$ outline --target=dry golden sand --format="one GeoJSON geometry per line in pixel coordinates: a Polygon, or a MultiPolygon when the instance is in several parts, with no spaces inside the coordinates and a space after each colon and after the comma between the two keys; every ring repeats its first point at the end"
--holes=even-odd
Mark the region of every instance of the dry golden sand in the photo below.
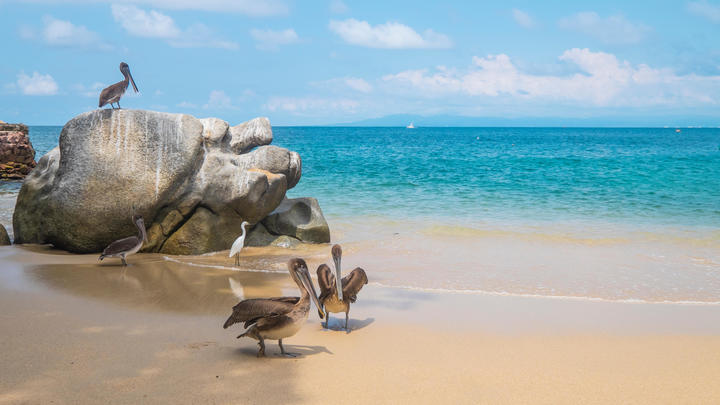
{"type": "MultiPolygon", "coordinates": [[[[65,255],[43,248],[0,248],[0,403],[95,403],[128,404],[155,403],[540,403],[720,403],[720,307],[649,304],[625,304],[528,298],[432,294],[366,286],[351,313],[353,333],[340,332],[338,317],[332,318],[330,331],[322,329],[314,310],[302,331],[284,342],[287,350],[301,354],[296,359],[279,357],[276,342],[268,342],[268,358],[257,359],[255,341],[235,339],[240,329],[223,330],[221,326],[236,300],[233,289],[248,297],[291,293],[294,288],[286,274],[237,272],[179,264],[155,255],[136,255],[126,270],[110,262],[97,263],[94,256],[65,255]]],[[[250,249],[247,254],[254,268],[263,261],[284,260],[283,253],[250,249]]]]}

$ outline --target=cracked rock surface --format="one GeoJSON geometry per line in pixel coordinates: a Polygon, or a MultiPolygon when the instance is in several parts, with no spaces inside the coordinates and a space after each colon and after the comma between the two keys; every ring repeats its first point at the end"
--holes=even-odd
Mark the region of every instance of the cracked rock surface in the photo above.
{"type": "Polygon", "coordinates": [[[301,177],[301,159],[297,153],[272,145],[272,129],[267,118],[257,118],[233,127],[218,118],[197,119],[189,115],[137,110],[115,110],[105,109],[84,113],[70,120],[61,131],[59,146],[42,157],[26,179],[18,196],[13,219],[15,243],[49,243],[60,249],[80,253],[99,252],[113,240],[138,233],[130,220],[133,213],[144,215],[149,240],[142,251],[175,254],[198,254],[227,249],[239,234],[241,221],[258,223],[281,204],[287,190],[295,186],[301,177]]]}

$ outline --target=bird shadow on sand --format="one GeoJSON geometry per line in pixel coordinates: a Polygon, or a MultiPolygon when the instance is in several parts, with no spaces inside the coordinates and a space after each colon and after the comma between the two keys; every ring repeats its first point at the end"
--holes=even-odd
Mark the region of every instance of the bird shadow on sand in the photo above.
{"type": "MultiPolygon", "coordinates": [[[[326,330],[324,322],[322,324],[323,331],[328,332],[337,331],[346,332],[345,327],[344,329],[345,323],[344,317],[331,317],[329,322],[329,326],[326,330]]],[[[363,320],[353,319],[349,319],[348,325],[350,332],[365,328],[366,327],[374,322],[376,318],[367,318],[363,320]]]]}
{"type": "MultiPolygon", "coordinates": [[[[290,359],[295,358],[297,359],[322,353],[335,354],[323,346],[296,345],[284,344],[285,351],[296,355],[296,357],[282,355],[276,341],[271,341],[265,340],[266,349],[265,347],[266,358],[273,359],[290,359]]],[[[252,346],[242,347],[235,349],[235,354],[241,357],[257,357],[258,349],[257,345],[252,346]]]]}

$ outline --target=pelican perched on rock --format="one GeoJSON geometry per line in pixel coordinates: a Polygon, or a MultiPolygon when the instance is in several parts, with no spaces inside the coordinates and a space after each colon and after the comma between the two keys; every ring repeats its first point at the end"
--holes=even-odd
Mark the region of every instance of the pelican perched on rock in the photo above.
{"type": "Polygon", "coordinates": [[[124,266],[127,266],[126,257],[135,253],[141,249],[143,242],[147,242],[147,236],[145,227],[143,217],[138,215],[133,215],[132,220],[138,230],[139,234],[136,236],[132,236],[117,240],[113,242],[105,248],[99,258],[99,260],[103,260],[106,257],[120,257],[124,266]]]}
{"type": "Polygon", "coordinates": [[[113,103],[117,103],[119,110],[120,106],[119,101],[124,94],[128,87],[129,83],[131,83],[135,92],[138,93],[138,89],[130,72],[128,64],[122,61],[119,68],[124,77],[124,80],[111,85],[101,91],[99,99],[99,106],[100,108],[108,104],[114,109],[113,103]]]}
{"type": "Polygon", "coordinates": [[[351,271],[348,275],[341,279],[341,262],[342,250],[340,245],[335,244],[331,250],[335,267],[335,276],[328,266],[323,264],[317,268],[318,283],[320,288],[320,294],[319,301],[325,311],[326,315],[325,328],[328,328],[329,322],[329,314],[345,312],[345,328],[349,333],[348,323],[350,304],[355,302],[357,298],[357,294],[368,281],[365,271],[358,267],[351,271]]]}
{"type": "Polygon", "coordinates": [[[233,243],[230,250],[229,257],[235,256],[235,264],[236,266],[240,264],[239,259],[239,254],[243,247],[244,247],[244,243],[246,235],[246,227],[249,223],[247,221],[243,221],[241,225],[242,233],[233,243]]]}
{"type": "Polygon", "coordinates": [[[295,335],[307,320],[310,308],[310,298],[314,301],[318,308],[318,312],[322,320],[324,314],[317,299],[314,285],[311,280],[307,266],[304,260],[299,258],[293,258],[288,263],[288,268],[291,276],[298,286],[301,292],[301,297],[256,298],[243,300],[233,307],[233,311],[222,327],[227,328],[235,323],[244,322],[244,327],[248,329],[236,338],[240,338],[246,336],[258,340],[259,350],[257,356],[265,356],[264,339],[277,340],[282,354],[295,357],[295,354],[285,352],[281,340],[295,335]]]}

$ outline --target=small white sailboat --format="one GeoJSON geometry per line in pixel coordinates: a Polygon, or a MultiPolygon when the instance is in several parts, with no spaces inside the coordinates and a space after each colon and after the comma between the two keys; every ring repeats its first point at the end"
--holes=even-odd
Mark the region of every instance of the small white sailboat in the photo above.
{"type": "Polygon", "coordinates": [[[408,129],[414,129],[415,127],[412,121],[410,124],[405,127],[408,129]]]}

